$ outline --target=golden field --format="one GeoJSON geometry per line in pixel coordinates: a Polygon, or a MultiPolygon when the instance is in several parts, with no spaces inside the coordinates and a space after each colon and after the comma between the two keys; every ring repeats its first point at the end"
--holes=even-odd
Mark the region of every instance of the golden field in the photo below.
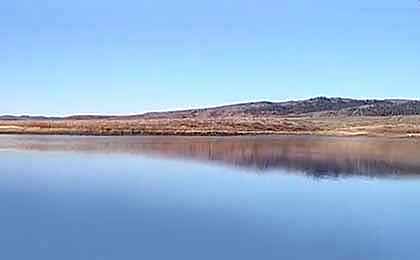
{"type": "Polygon", "coordinates": [[[395,116],[391,117],[271,117],[229,117],[209,119],[197,119],[193,118],[179,119],[98,119],[76,120],[71,119],[49,120],[0,120],[0,134],[38,134],[61,135],[200,135],[204,136],[243,135],[312,135],[335,136],[374,136],[397,137],[420,137],[420,116],[395,116]]]}

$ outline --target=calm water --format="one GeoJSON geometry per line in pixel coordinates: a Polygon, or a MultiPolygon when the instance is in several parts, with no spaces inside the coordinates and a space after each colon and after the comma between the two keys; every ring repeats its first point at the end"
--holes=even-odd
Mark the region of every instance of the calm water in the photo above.
{"type": "Polygon", "coordinates": [[[420,259],[420,143],[414,140],[352,139],[298,137],[233,137],[229,138],[141,137],[66,137],[0,136],[0,259],[80,260],[197,259],[285,259],[353,260],[420,259]]]}

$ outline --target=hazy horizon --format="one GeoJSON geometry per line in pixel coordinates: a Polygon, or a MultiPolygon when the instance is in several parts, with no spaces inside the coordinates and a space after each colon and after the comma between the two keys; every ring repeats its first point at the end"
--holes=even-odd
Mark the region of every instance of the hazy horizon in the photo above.
{"type": "Polygon", "coordinates": [[[186,0],[171,2],[161,0],[149,1],[122,0],[117,3],[109,1],[56,1],[42,0],[36,1],[18,0],[0,3],[0,31],[2,35],[0,61],[0,89],[3,99],[0,105],[0,115],[31,115],[58,116],[90,114],[120,115],[210,107],[255,101],[281,101],[306,99],[320,96],[365,99],[420,99],[420,56],[420,3],[416,0],[393,1],[383,0],[340,2],[329,0],[312,1],[308,0],[281,1],[267,0],[257,1],[229,0],[198,1],[186,0]]]}

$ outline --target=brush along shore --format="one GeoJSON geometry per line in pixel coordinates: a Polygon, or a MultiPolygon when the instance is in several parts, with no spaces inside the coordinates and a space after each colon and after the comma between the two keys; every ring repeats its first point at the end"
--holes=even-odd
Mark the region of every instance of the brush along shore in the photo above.
{"type": "Polygon", "coordinates": [[[254,118],[240,117],[209,119],[196,119],[192,118],[180,119],[129,119],[125,120],[109,119],[98,120],[94,119],[86,120],[0,120],[0,134],[35,134],[58,135],[192,135],[204,136],[259,135],[317,135],[340,136],[373,136],[396,137],[420,137],[420,116],[397,116],[395,117],[328,117],[322,118],[302,117],[292,118],[274,117],[254,118]]]}

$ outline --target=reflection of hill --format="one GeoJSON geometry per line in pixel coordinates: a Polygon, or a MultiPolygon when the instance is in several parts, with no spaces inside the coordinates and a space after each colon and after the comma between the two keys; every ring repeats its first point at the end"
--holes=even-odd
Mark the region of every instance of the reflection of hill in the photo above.
{"type": "Polygon", "coordinates": [[[397,139],[345,138],[294,137],[173,137],[47,137],[20,136],[22,137],[1,137],[0,148],[12,148],[36,150],[59,150],[141,154],[167,157],[172,158],[183,158],[195,160],[222,163],[228,166],[232,166],[258,170],[262,173],[266,170],[274,170],[279,169],[301,173],[316,177],[341,177],[357,175],[375,177],[387,176],[420,175],[420,144],[419,140],[397,139]]]}

